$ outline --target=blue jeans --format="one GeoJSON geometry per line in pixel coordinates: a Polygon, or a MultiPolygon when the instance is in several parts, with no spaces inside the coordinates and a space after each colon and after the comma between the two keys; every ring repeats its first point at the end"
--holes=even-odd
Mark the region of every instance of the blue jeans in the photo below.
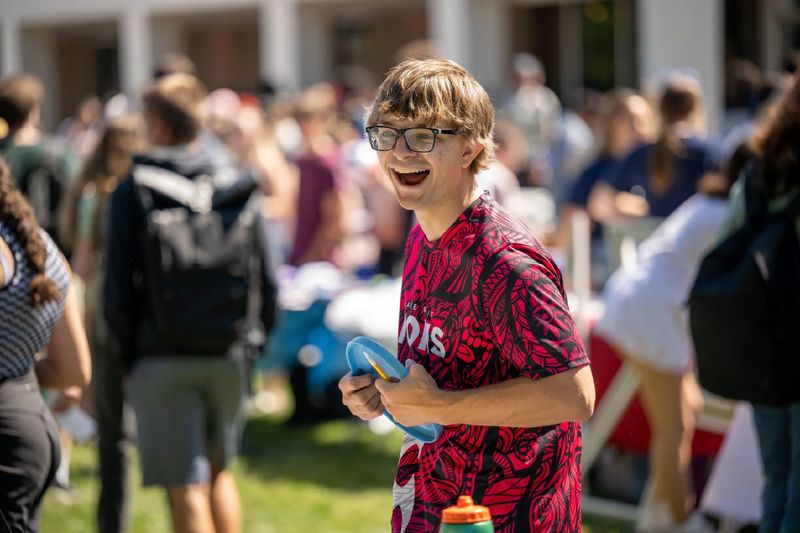
{"type": "Polygon", "coordinates": [[[800,532],[800,401],[789,405],[778,407],[761,405],[754,405],[754,418],[759,440],[760,451],[766,479],[762,495],[763,514],[759,529],[760,533],[779,533],[800,532]]]}

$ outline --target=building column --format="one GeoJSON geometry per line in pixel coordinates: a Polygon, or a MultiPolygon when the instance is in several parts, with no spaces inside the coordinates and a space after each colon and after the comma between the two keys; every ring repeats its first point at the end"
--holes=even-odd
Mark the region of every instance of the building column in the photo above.
{"type": "Polygon", "coordinates": [[[633,8],[633,0],[617,0],[614,4],[614,53],[615,75],[615,86],[621,86],[632,87],[636,85],[635,67],[635,43],[636,35],[633,8]]]}
{"type": "Polygon", "coordinates": [[[280,90],[296,90],[301,86],[300,75],[300,60],[299,17],[297,0],[262,0],[259,5],[259,48],[260,74],[266,80],[273,84],[280,90]]]}
{"type": "Polygon", "coordinates": [[[470,8],[469,0],[427,0],[427,6],[429,35],[445,58],[454,60],[469,70],[473,68],[473,60],[471,46],[473,36],[471,31],[470,8]]]}
{"type": "Polygon", "coordinates": [[[19,22],[15,17],[4,17],[0,23],[0,52],[2,55],[0,59],[0,77],[4,77],[19,71],[21,67],[21,54],[19,22]]]}
{"type": "Polygon", "coordinates": [[[120,15],[120,34],[119,38],[121,87],[122,91],[129,95],[135,95],[142,91],[152,75],[152,48],[149,13],[145,8],[132,2],[120,15]]]}
{"type": "Polygon", "coordinates": [[[782,69],[783,51],[784,25],[783,21],[787,19],[792,20],[791,15],[786,8],[784,2],[773,0],[764,0],[758,4],[761,37],[759,62],[762,69],[768,71],[778,71],[782,69]]]}
{"type": "Polygon", "coordinates": [[[474,0],[472,5],[474,17],[471,30],[471,41],[474,47],[472,51],[473,75],[477,78],[490,94],[498,96],[510,85],[510,65],[509,58],[511,46],[510,17],[510,5],[505,0],[474,0]]]}
{"type": "Polygon", "coordinates": [[[719,134],[724,109],[723,62],[723,0],[638,0],[638,16],[639,70],[640,80],[645,86],[654,82],[668,70],[690,68],[698,72],[709,117],[709,132],[719,134]]]}
{"type": "Polygon", "coordinates": [[[54,32],[47,26],[19,28],[19,61],[17,65],[18,71],[23,71],[38,78],[45,89],[44,99],[42,105],[40,123],[46,131],[53,131],[58,125],[58,120],[73,110],[61,113],[59,107],[58,90],[59,86],[55,53],[57,42],[54,32]]]}
{"type": "Polygon", "coordinates": [[[583,32],[583,18],[581,4],[565,4],[560,6],[558,11],[559,39],[559,85],[562,102],[566,107],[569,105],[573,91],[583,86],[584,79],[583,32]]]}

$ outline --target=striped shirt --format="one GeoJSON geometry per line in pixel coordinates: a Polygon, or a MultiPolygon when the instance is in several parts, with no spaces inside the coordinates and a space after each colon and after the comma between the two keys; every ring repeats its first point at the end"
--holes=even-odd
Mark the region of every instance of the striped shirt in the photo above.
{"type": "Polygon", "coordinates": [[[0,238],[7,243],[14,257],[14,265],[11,271],[6,270],[4,286],[0,288],[0,381],[21,376],[28,372],[34,363],[36,354],[44,349],[49,342],[51,331],[64,312],[65,299],[69,282],[69,273],[61,253],[51,239],[44,231],[40,230],[47,249],[45,272],[47,276],[55,281],[62,294],[58,301],[50,301],[34,309],[30,296],[30,282],[35,273],[25,253],[22,241],[8,226],[0,221],[0,238]]]}

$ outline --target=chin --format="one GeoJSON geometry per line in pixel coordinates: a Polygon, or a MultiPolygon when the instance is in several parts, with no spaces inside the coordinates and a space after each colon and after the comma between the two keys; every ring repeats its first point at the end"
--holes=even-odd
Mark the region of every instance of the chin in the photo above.
{"type": "Polygon", "coordinates": [[[412,192],[395,189],[395,195],[396,199],[400,206],[407,210],[413,211],[419,209],[422,205],[424,200],[421,194],[416,191],[412,192]]]}

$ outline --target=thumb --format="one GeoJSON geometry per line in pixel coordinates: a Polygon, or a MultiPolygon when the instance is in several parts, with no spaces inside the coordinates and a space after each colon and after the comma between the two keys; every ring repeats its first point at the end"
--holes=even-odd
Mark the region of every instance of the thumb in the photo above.
{"type": "Polygon", "coordinates": [[[409,369],[414,365],[417,363],[411,359],[407,359],[405,362],[405,366],[408,370],[409,369]]]}

